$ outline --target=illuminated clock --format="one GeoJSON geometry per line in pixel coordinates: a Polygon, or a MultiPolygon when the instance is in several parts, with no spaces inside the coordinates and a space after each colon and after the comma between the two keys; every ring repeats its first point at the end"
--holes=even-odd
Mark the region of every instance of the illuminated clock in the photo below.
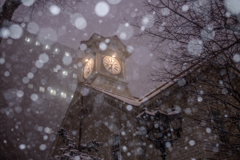
{"type": "Polygon", "coordinates": [[[87,79],[91,74],[93,70],[94,64],[94,60],[92,57],[86,64],[84,68],[84,78],[87,79]]]}
{"type": "Polygon", "coordinates": [[[119,74],[121,71],[121,66],[117,59],[109,56],[105,56],[103,59],[103,64],[106,70],[111,73],[114,74],[119,74]]]}

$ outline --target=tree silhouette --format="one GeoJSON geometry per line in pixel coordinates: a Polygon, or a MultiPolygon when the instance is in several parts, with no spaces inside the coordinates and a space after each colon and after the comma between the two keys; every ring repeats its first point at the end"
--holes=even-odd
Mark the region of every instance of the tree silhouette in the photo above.
{"type": "MultiPolygon", "coordinates": [[[[12,19],[14,13],[19,7],[23,2],[24,4],[24,0],[5,0],[5,1],[2,7],[1,6],[0,15],[0,31],[4,28],[8,28],[12,23],[16,23],[17,22],[13,22],[12,19]]],[[[39,7],[46,7],[50,4],[54,3],[59,5],[59,6],[63,8],[66,6],[70,7],[77,2],[82,2],[82,0],[73,0],[69,1],[61,0],[52,0],[48,1],[44,0],[35,0],[37,1],[33,1],[33,3],[29,8],[30,14],[32,14],[33,13],[35,9],[39,9],[39,7]]],[[[0,35],[0,45],[2,41],[2,38],[0,35]]]]}
{"type": "MultiPolygon", "coordinates": [[[[144,5],[149,9],[147,14],[136,17],[132,25],[142,30],[136,36],[147,36],[151,37],[151,43],[154,52],[158,54],[158,61],[165,64],[164,68],[161,66],[150,74],[150,82],[167,82],[176,79],[178,84],[183,91],[186,91],[188,97],[193,96],[200,102],[196,108],[198,112],[188,115],[199,122],[206,122],[205,127],[209,127],[219,135],[220,144],[218,148],[223,159],[228,155],[239,157],[239,150],[238,146],[240,141],[240,91],[239,87],[240,73],[240,18],[240,10],[234,10],[233,5],[229,1],[217,0],[206,1],[202,0],[196,0],[192,1],[186,0],[165,0],[151,1],[145,0],[144,5]],[[212,108],[206,106],[216,106],[212,108]]],[[[207,145],[214,145],[209,142],[207,145]]]]}
{"type": "Polygon", "coordinates": [[[60,149],[60,151],[63,153],[60,155],[56,155],[55,158],[61,160],[74,160],[76,156],[77,157],[81,160],[100,160],[99,158],[92,156],[82,152],[83,150],[87,150],[87,152],[91,152],[93,150],[96,152],[98,152],[98,149],[95,147],[99,147],[103,145],[103,143],[96,142],[95,140],[87,142],[86,144],[80,144],[80,149],[78,149],[77,144],[69,137],[68,133],[64,128],[60,128],[60,129],[58,132],[59,136],[63,137],[63,142],[65,142],[65,146],[60,149]]]}

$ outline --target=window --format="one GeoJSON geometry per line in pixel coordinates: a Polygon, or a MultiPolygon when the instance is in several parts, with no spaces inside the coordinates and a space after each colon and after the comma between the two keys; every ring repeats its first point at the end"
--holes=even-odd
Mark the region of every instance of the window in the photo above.
{"type": "Polygon", "coordinates": [[[114,135],[111,137],[111,141],[112,153],[113,160],[120,160],[120,156],[119,141],[119,135],[114,135]]]}
{"type": "Polygon", "coordinates": [[[222,121],[220,111],[215,109],[212,109],[212,113],[213,119],[216,125],[217,130],[219,137],[220,141],[224,143],[228,143],[228,139],[224,128],[224,123],[222,121]]]}
{"type": "Polygon", "coordinates": [[[28,84],[28,88],[33,89],[33,84],[28,84]]]}
{"type": "Polygon", "coordinates": [[[39,91],[44,92],[45,90],[45,88],[43,87],[39,87],[39,91]]]}

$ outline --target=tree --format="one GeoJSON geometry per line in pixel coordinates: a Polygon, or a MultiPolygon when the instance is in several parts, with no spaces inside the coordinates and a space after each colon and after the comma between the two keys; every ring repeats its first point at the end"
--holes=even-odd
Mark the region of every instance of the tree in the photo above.
{"type": "Polygon", "coordinates": [[[65,142],[66,146],[62,148],[61,147],[62,154],[60,155],[56,155],[55,158],[61,160],[65,160],[65,159],[69,160],[73,160],[77,158],[77,159],[82,160],[100,160],[99,158],[92,156],[82,152],[82,151],[86,149],[89,153],[90,152],[93,150],[96,152],[98,152],[98,149],[95,147],[99,147],[103,145],[103,143],[96,142],[95,140],[87,142],[87,144],[81,144],[79,149],[74,141],[69,137],[68,133],[64,128],[60,128],[60,129],[58,132],[58,133],[62,138],[63,136],[63,142],[65,142]]]}
{"type": "Polygon", "coordinates": [[[158,60],[167,64],[163,69],[160,68],[151,74],[150,81],[167,81],[179,78],[178,82],[179,86],[187,90],[190,96],[198,97],[201,102],[201,106],[205,106],[204,108],[198,107],[202,111],[201,115],[191,117],[200,122],[205,121],[207,125],[218,132],[221,143],[223,145],[222,149],[226,151],[223,154],[239,156],[239,149],[238,147],[240,139],[240,89],[239,91],[240,68],[239,64],[240,60],[240,10],[238,1],[226,0],[195,0],[191,1],[187,0],[165,0],[151,1],[145,0],[144,3],[149,10],[148,14],[136,18],[132,25],[141,29],[137,36],[150,36],[152,39],[151,44],[155,52],[159,54],[158,60]],[[217,104],[221,104],[223,110],[219,110],[215,111],[211,108],[205,107],[213,101],[217,104]],[[186,73],[192,74],[181,78],[180,77],[186,73]],[[224,137],[230,137],[228,141],[224,137]]]}
{"type": "MultiPolygon", "coordinates": [[[[1,31],[1,30],[9,27],[11,23],[15,23],[17,22],[13,22],[12,19],[14,12],[18,9],[20,5],[25,4],[26,6],[30,6],[30,14],[32,14],[35,9],[41,7],[47,6],[50,4],[55,3],[59,5],[63,8],[65,7],[63,6],[70,6],[70,7],[77,2],[81,2],[83,0],[74,0],[70,1],[60,0],[54,0],[50,1],[40,0],[5,0],[5,1],[0,11],[0,33],[1,31]]],[[[3,37],[1,35],[0,38],[0,44],[1,42],[3,37]]]]}

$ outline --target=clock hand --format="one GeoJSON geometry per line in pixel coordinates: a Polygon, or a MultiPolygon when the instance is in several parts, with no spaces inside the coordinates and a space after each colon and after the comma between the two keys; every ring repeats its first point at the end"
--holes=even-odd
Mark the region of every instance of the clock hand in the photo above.
{"type": "Polygon", "coordinates": [[[109,69],[112,69],[112,63],[110,68],[109,66],[109,69]]]}

